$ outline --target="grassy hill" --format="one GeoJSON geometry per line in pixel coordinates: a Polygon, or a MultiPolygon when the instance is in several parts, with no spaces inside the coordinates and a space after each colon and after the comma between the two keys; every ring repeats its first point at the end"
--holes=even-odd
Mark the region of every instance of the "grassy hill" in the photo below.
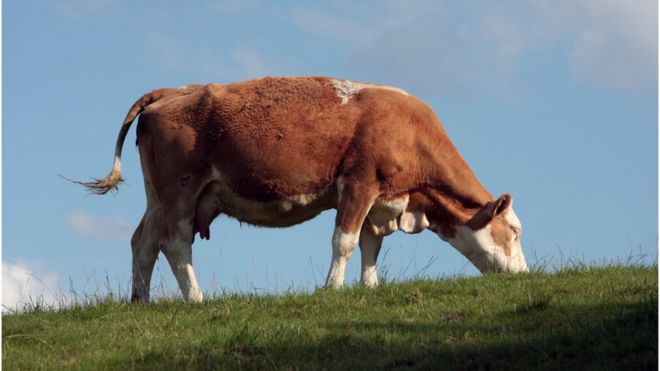
{"type": "Polygon", "coordinates": [[[195,305],[173,300],[144,305],[108,300],[100,304],[57,312],[40,311],[2,316],[2,362],[5,369],[273,369],[588,369],[658,369],[658,267],[614,267],[567,269],[554,274],[540,273],[417,281],[385,284],[373,290],[356,287],[333,291],[321,290],[312,294],[295,293],[277,296],[245,295],[224,296],[195,305]]]}

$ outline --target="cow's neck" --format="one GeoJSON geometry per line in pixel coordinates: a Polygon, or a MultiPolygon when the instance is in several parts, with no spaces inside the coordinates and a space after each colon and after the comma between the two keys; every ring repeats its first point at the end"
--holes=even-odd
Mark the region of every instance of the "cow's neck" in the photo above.
{"type": "Polygon", "coordinates": [[[494,198],[477,179],[457,152],[458,158],[454,157],[454,161],[443,164],[438,170],[439,176],[437,181],[433,182],[419,191],[422,200],[417,207],[423,209],[433,228],[445,238],[452,238],[457,226],[464,224],[494,198]]]}

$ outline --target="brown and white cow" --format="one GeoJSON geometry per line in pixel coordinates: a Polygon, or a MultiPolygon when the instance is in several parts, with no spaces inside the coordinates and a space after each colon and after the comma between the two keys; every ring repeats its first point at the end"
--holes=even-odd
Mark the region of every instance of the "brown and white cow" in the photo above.
{"type": "Polygon", "coordinates": [[[332,260],[325,287],[343,286],[345,265],[358,241],[362,257],[361,283],[368,286],[377,285],[376,260],[384,237],[398,230],[415,234],[427,228],[462,252],[481,272],[497,271],[520,272],[528,270],[520,244],[521,225],[512,208],[512,197],[506,194],[496,199],[485,190],[452,144],[443,127],[429,106],[400,89],[321,77],[267,78],[228,84],[193,85],[180,88],[158,89],[141,97],[128,112],[117,139],[113,170],[106,178],[83,184],[94,193],[103,194],[113,189],[122,181],[120,155],[125,137],[131,124],[138,115],[137,137],[147,198],[146,211],[131,240],[133,256],[132,300],[148,301],[153,267],[160,250],[167,257],[184,297],[192,301],[202,301],[202,294],[192,266],[192,243],[197,232],[201,238],[210,239],[209,225],[221,212],[243,222],[266,227],[286,227],[309,220],[325,210],[335,208],[337,212],[332,242],[332,260]]]}

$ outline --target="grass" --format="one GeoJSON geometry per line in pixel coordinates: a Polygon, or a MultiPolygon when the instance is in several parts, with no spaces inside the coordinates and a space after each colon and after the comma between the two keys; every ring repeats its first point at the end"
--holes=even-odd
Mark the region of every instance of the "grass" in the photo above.
{"type": "Polygon", "coordinates": [[[536,272],[524,275],[502,275],[389,283],[372,290],[359,287],[273,296],[244,294],[226,295],[198,304],[189,304],[176,300],[162,300],[149,305],[133,304],[110,298],[91,306],[82,306],[60,311],[41,311],[4,315],[2,319],[2,361],[5,369],[292,369],[467,369],[471,370],[510,369],[596,369],[658,369],[658,267],[627,266],[591,267],[584,266],[551,274],[536,272]]]}

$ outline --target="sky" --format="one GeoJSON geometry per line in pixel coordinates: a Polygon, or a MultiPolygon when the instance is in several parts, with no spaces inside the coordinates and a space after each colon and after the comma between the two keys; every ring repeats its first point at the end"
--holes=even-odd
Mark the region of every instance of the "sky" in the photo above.
{"type": "MultiPolygon", "coordinates": [[[[550,270],[575,262],[601,263],[624,261],[654,264],[658,257],[658,5],[656,0],[619,0],[387,1],[237,1],[21,0],[2,3],[2,305],[10,309],[32,299],[59,304],[107,294],[130,295],[130,236],[144,213],[145,200],[134,129],[128,135],[123,154],[124,183],[117,194],[94,197],[58,176],[82,180],[105,176],[111,168],[116,137],[125,114],[136,99],[155,88],[213,82],[226,83],[270,75],[319,75],[397,86],[429,103],[441,120],[455,145],[491,194],[511,193],[524,229],[522,240],[528,264],[550,270]]],[[[293,290],[311,290],[323,284],[330,264],[334,209],[308,222],[286,229],[255,228],[222,216],[213,223],[210,242],[197,239],[193,249],[194,268],[206,294],[229,292],[281,293],[293,290]]],[[[395,234],[385,239],[378,268],[390,280],[479,274],[466,258],[429,231],[416,235],[395,234]]],[[[156,297],[178,292],[169,267],[162,255],[155,268],[152,289],[156,297]]],[[[357,249],[347,268],[347,282],[359,280],[359,253],[357,249]]]]}

